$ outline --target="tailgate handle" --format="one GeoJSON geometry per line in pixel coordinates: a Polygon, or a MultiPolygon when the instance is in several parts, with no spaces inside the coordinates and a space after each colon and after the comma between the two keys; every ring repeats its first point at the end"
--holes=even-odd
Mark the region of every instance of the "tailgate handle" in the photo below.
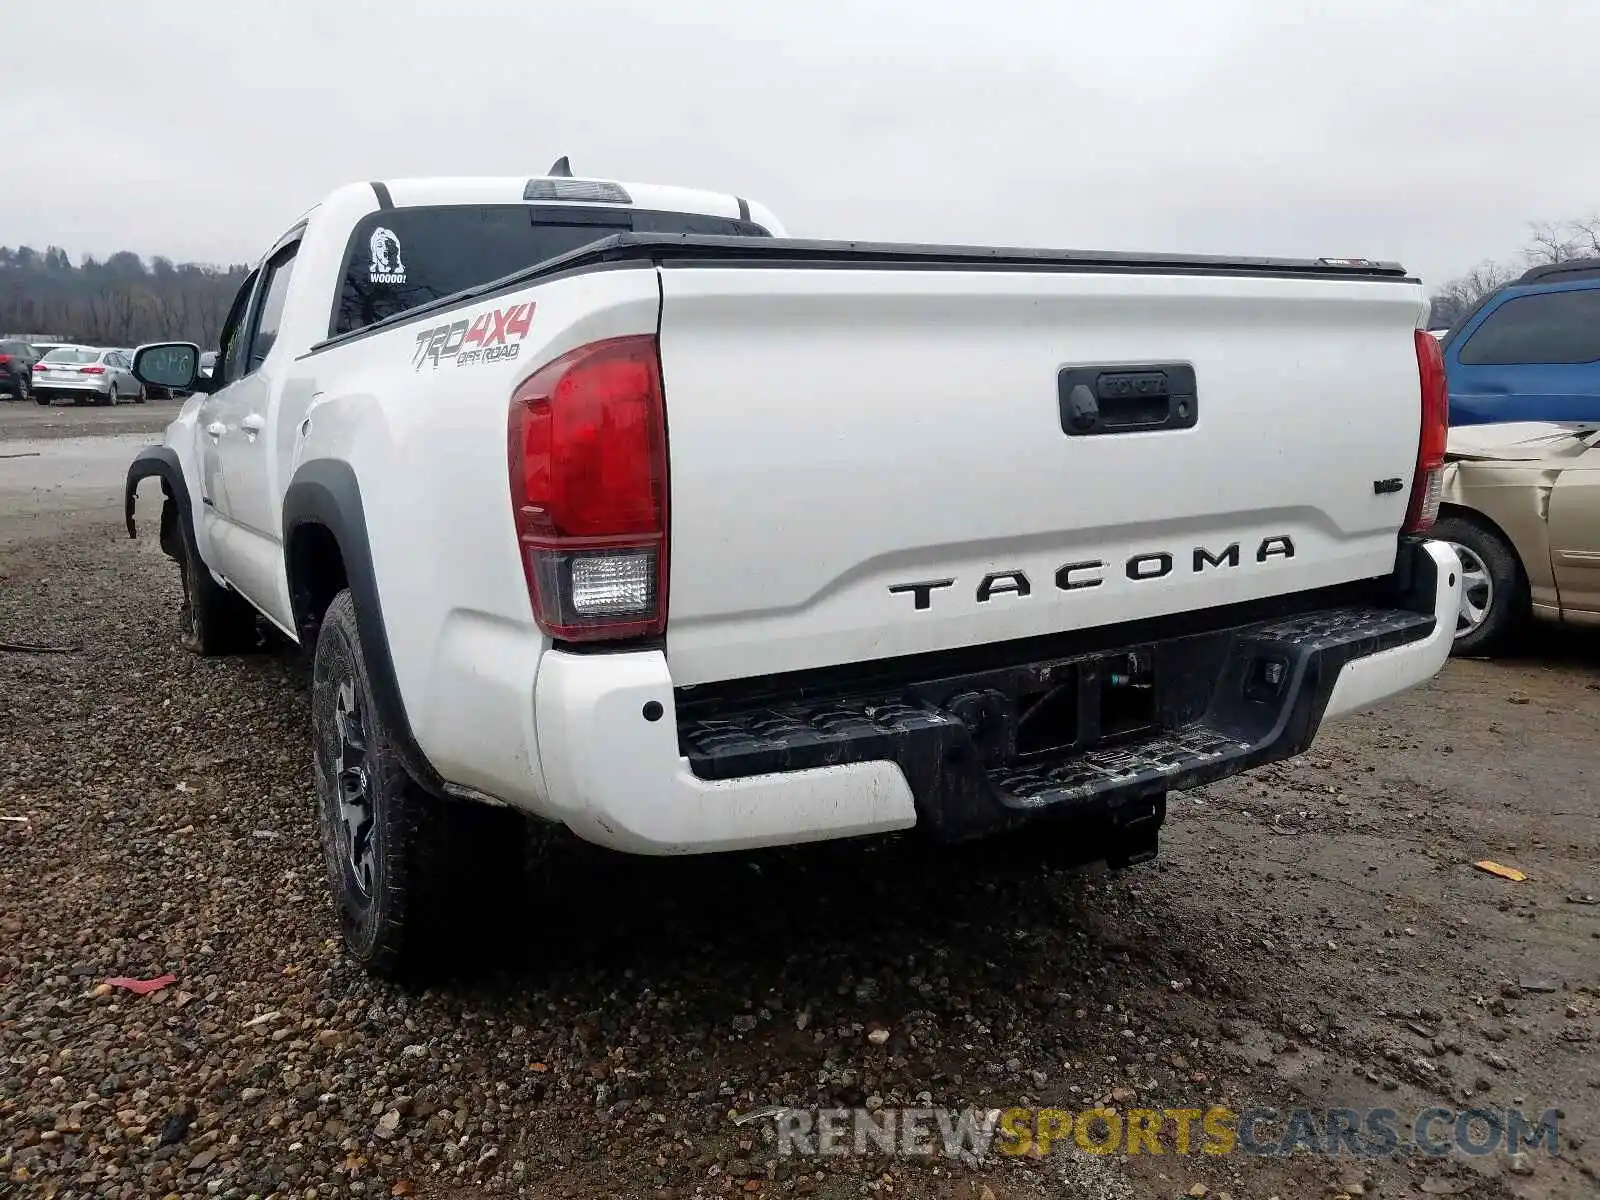
{"type": "Polygon", "coordinates": [[[1191,364],[1087,365],[1062,368],[1058,375],[1058,399],[1062,432],[1073,437],[1192,428],[1198,420],[1198,400],[1194,369],[1191,364]]]}

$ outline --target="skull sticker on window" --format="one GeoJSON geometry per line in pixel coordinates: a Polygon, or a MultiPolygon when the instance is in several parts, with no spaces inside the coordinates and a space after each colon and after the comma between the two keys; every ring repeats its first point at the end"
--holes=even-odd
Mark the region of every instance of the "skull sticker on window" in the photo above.
{"type": "Polygon", "coordinates": [[[371,258],[369,272],[369,282],[376,284],[404,284],[406,280],[406,271],[401,255],[401,247],[397,236],[392,230],[380,226],[373,231],[370,240],[371,258]]]}

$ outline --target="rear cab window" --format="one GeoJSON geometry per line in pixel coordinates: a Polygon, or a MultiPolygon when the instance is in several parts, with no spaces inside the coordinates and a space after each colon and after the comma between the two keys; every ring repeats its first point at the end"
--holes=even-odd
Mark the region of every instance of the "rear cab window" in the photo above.
{"type": "Polygon", "coordinates": [[[462,290],[477,287],[624,231],[731,236],[771,236],[755,222],[714,216],[646,210],[507,204],[386,209],[371,214],[356,225],[347,248],[341,285],[330,320],[329,337],[352,332],[462,290]]]}
{"type": "Polygon", "coordinates": [[[47,363],[72,364],[91,364],[96,362],[99,356],[95,350],[57,348],[49,351],[42,360],[47,363]]]}
{"type": "Polygon", "coordinates": [[[1600,289],[1581,288],[1546,292],[1510,298],[1491,310],[1459,350],[1458,361],[1464,366],[1584,364],[1600,360],[1600,289]]]}

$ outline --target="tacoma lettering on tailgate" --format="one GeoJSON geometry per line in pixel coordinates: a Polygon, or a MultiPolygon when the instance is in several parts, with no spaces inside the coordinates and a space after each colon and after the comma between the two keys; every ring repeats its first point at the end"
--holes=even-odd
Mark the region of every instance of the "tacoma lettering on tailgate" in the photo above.
{"type": "MultiPolygon", "coordinates": [[[[1123,565],[1123,572],[1130,581],[1143,582],[1166,578],[1179,568],[1182,557],[1166,550],[1133,555],[1123,565]]],[[[975,600],[985,604],[1000,595],[1031,596],[1033,585],[1026,573],[1018,569],[987,573],[976,586],[975,600]]],[[[1107,563],[1100,559],[1063,564],[1056,570],[1054,580],[1057,590],[1072,591],[1102,586],[1107,563]]],[[[1192,574],[1216,568],[1239,568],[1243,560],[1240,543],[1235,542],[1218,551],[1195,546],[1187,561],[1192,574]]],[[[891,594],[911,594],[915,610],[931,609],[932,593],[953,587],[956,579],[947,578],[892,585],[887,588],[891,594]]],[[[1292,559],[1296,553],[1292,539],[1285,534],[1262,538],[1253,555],[1254,563],[1263,564],[1275,559],[1292,559]]]]}

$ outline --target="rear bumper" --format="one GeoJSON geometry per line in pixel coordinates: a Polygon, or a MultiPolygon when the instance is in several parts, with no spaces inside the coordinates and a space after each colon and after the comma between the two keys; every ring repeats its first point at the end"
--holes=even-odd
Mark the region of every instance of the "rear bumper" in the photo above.
{"type": "Polygon", "coordinates": [[[108,394],[111,386],[111,381],[103,379],[97,382],[65,382],[53,381],[46,383],[41,383],[35,380],[32,385],[33,395],[56,397],[79,396],[102,396],[108,394]]]}
{"type": "Polygon", "coordinates": [[[557,816],[582,838],[626,852],[661,855],[744,849],[893,831],[914,826],[917,816],[909,785],[894,762],[860,762],[805,771],[728,780],[707,780],[696,776],[679,749],[671,677],[660,651],[590,656],[549,651],[539,667],[535,713],[540,757],[549,798],[557,816]],[[654,703],[663,709],[656,721],[647,719],[654,703]]]}
{"type": "Polygon", "coordinates": [[[585,839],[635,854],[682,854],[808,842],[919,827],[945,841],[966,838],[1047,818],[1078,820],[1115,830],[1159,824],[1167,790],[1202,785],[1305,750],[1323,721],[1362,708],[1431,679],[1449,656],[1458,601],[1457,559],[1441,542],[1407,543],[1381,603],[1347,603],[1165,636],[1017,659],[1014,647],[993,647],[993,661],[953,672],[938,664],[892,664],[902,677],[875,679],[863,670],[841,680],[757,681],[747,689],[700,700],[697,688],[676,694],[663,652],[590,654],[549,651],[541,659],[536,688],[535,725],[546,790],[557,816],[585,839]]]}

